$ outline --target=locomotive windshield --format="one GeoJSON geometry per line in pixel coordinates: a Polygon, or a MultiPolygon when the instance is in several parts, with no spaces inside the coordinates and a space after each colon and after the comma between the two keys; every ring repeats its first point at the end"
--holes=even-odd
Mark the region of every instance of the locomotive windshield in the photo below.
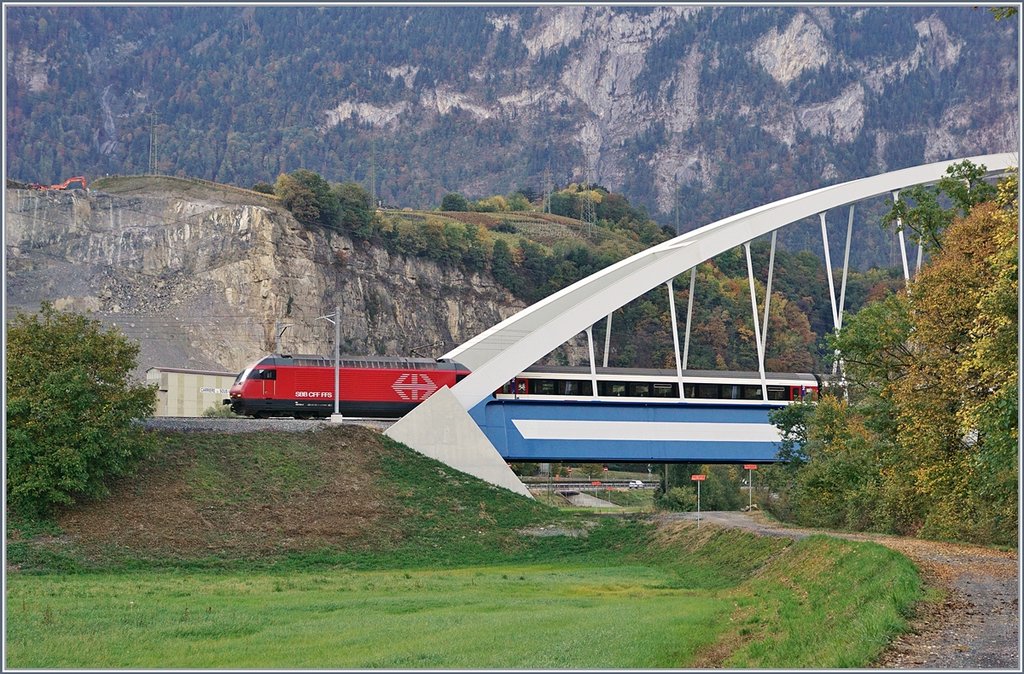
{"type": "Polygon", "coordinates": [[[253,368],[253,366],[248,367],[235,378],[234,384],[239,384],[247,379],[253,368]]]}

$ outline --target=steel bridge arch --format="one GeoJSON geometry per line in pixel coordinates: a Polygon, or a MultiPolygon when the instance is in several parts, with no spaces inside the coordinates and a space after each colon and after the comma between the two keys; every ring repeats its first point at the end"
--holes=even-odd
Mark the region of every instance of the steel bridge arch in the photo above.
{"type": "MultiPolygon", "coordinates": [[[[459,415],[451,403],[455,401],[472,424],[467,412],[497,389],[563,343],[636,298],[717,255],[806,218],[821,214],[823,226],[825,212],[878,196],[891,195],[896,199],[900,190],[917,185],[933,184],[948,174],[946,168],[966,160],[986,168],[986,177],[999,176],[1020,163],[1017,153],[1001,153],[937,162],[850,181],[782,199],[717,221],[647,249],[595,273],[526,308],[443,355],[463,363],[473,372],[450,390],[451,397],[435,394],[388,430],[388,435],[445,462],[453,458],[447,449],[425,451],[418,445],[439,443],[423,439],[428,432],[444,422],[432,417],[443,403],[449,409],[442,417],[451,423],[459,415]]],[[[511,487],[507,475],[499,483],[522,493],[523,489],[511,487]]],[[[479,474],[458,464],[459,457],[452,465],[472,474],[479,474]]],[[[522,486],[508,469],[514,483],[522,486]]]]}
{"type": "MultiPolygon", "coordinates": [[[[715,222],[652,247],[597,272],[536,303],[481,333],[443,356],[464,363],[473,372],[451,390],[466,410],[557,347],[617,309],[667,281],[722,253],[805,218],[871,198],[917,185],[934,183],[946,175],[947,167],[965,160],[959,159],[903,169],[823,188],[770,203],[715,222]]],[[[1017,165],[1017,154],[1005,153],[966,158],[973,163],[985,166],[989,176],[998,175],[1017,165]]]]}

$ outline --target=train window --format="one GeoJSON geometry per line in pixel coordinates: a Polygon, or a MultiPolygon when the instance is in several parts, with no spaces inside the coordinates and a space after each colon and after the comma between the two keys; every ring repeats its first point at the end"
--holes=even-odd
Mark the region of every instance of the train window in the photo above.
{"type": "Polygon", "coordinates": [[[570,396],[592,396],[592,385],[590,381],[570,380],[566,380],[564,383],[564,394],[570,396]]]}
{"type": "Polygon", "coordinates": [[[767,386],[768,400],[786,400],[786,391],[785,387],[779,386],[767,386]]]}
{"type": "Polygon", "coordinates": [[[618,397],[624,397],[627,393],[627,386],[626,382],[612,382],[602,381],[598,383],[599,395],[603,396],[618,397]]]}
{"type": "Polygon", "coordinates": [[[629,397],[650,397],[650,384],[646,382],[630,382],[627,387],[629,397]]]}
{"type": "Polygon", "coordinates": [[[719,386],[716,384],[696,384],[696,398],[705,399],[711,399],[720,398],[719,386]]]}
{"type": "Polygon", "coordinates": [[[255,371],[253,379],[276,380],[276,370],[260,369],[255,371]]]}
{"type": "Polygon", "coordinates": [[[684,383],[684,394],[686,398],[697,398],[696,388],[696,384],[688,383],[684,383]]]}
{"type": "Polygon", "coordinates": [[[531,392],[532,394],[543,395],[556,395],[556,380],[537,379],[532,381],[531,392]]]}
{"type": "Polygon", "coordinates": [[[760,385],[743,385],[741,388],[741,398],[745,400],[761,400],[763,397],[760,385]]]}
{"type": "Polygon", "coordinates": [[[660,398],[674,398],[678,397],[678,385],[673,383],[672,384],[662,383],[652,383],[653,391],[653,397],[660,398]]]}
{"type": "Polygon", "coordinates": [[[725,399],[740,399],[740,385],[726,384],[720,386],[721,397],[725,399]]]}

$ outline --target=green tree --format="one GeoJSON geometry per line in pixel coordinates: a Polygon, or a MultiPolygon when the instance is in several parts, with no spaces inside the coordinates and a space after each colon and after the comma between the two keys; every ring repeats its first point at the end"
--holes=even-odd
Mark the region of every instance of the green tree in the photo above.
{"type": "Polygon", "coordinates": [[[7,502],[12,511],[23,517],[49,516],[57,506],[70,504],[80,497],[94,497],[106,494],[105,479],[129,472],[148,449],[145,433],[135,420],[152,415],[155,404],[156,389],[132,382],[129,375],[135,366],[140,347],[115,330],[103,330],[99,322],[75,313],[57,311],[45,303],[38,314],[17,314],[8,330],[6,383],[7,391],[7,502]]]}
{"type": "Polygon", "coordinates": [[[458,193],[453,192],[445,195],[441,202],[440,209],[443,211],[469,211],[469,202],[465,197],[458,193]]]}
{"type": "Polygon", "coordinates": [[[949,166],[945,176],[934,186],[914,186],[903,191],[891,210],[883,218],[883,225],[899,229],[908,228],[914,232],[927,249],[934,250],[941,248],[942,235],[956,217],[965,217],[975,205],[993,200],[996,194],[996,188],[984,181],[985,167],[965,161],[949,166]],[[952,209],[945,208],[939,202],[943,196],[952,202],[952,209]]]}
{"type": "Polygon", "coordinates": [[[372,217],[371,197],[368,191],[359,183],[351,182],[345,182],[332,187],[331,191],[338,204],[339,212],[339,222],[341,226],[353,232],[364,239],[370,238],[372,231],[372,217]]]}
{"type": "Polygon", "coordinates": [[[497,239],[494,244],[492,255],[492,274],[496,281],[514,293],[519,289],[519,281],[516,273],[516,269],[511,250],[507,242],[503,239],[497,239]]]}

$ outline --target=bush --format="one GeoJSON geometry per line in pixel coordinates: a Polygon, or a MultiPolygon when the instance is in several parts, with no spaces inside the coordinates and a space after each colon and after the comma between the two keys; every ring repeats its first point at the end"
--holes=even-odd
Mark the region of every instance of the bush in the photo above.
{"type": "Polygon", "coordinates": [[[459,193],[448,193],[443,198],[440,207],[441,211],[469,211],[469,204],[467,199],[459,193]]]}
{"type": "Polygon", "coordinates": [[[212,405],[204,410],[201,416],[205,418],[239,418],[240,415],[235,414],[231,409],[230,405],[220,404],[222,405],[212,405]]]}
{"type": "Polygon", "coordinates": [[[48,517],[58,505],[72,504],[78,496],[97,496],[106,494],[105,479],[129,472],[148,447],[143,429],[134,420],[152,415],[156,398],[155,388],[129,381],[140,347],[116,330],[102,330],[99,322],[71,312],[59,312],[45,302],[38,315],[17,314],[8,330],[6,383],[7,387],[7,507],[21,518],[48,517]]]}
{"type": "Polygon", "coordinates": [[[683,511],[687,512],[696,510],[697,504],[697,498],[696,493],[693,489],[676,487],[668,490],[658,501],[659,507],[666,510],[683,511]]]}

